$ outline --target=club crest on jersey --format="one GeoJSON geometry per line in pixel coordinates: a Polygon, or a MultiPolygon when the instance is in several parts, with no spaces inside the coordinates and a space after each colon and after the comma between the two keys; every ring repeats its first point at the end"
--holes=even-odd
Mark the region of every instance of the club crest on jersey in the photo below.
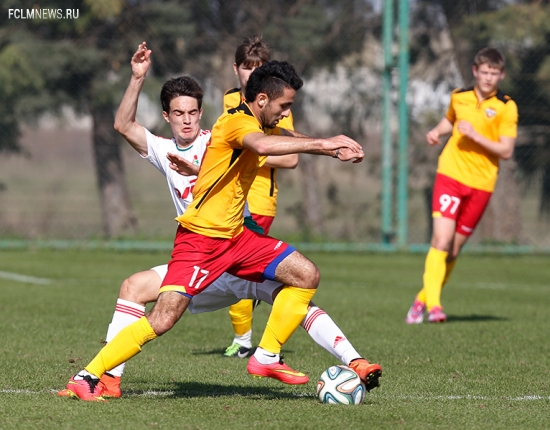
{"type": "Polygon", "coordinates": [[[492,108],[486,108],[485,111],[487,117],[489,118],[493,118],[496,114],[496,110],[492,108]]]}

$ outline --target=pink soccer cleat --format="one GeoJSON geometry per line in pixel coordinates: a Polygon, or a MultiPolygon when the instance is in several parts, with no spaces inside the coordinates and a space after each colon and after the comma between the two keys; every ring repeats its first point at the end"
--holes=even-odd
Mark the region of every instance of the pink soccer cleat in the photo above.
{"type": "Polygon", "coordinates": [[[428,322],[435,323],[440,323],[444,322],[448,319],[447,318],[446,314],[442,312],[443,307],[438,306],[434,306],[428,313],[428,322]]]}
{"type": "Polygon", "coordinates": [[[426,305],[420,301],[415,299],[407,314],[406,321],[407,324],[419,324],[423,322],[424,317],[424,313],[426,309],[426,305]]]}
{"type": "Polygon", "coordinates": [[[276,379],[284,383],[293,385],[306,384],[310,379],[304,374],[292,369],[283,363],[282,359],[277,363],[264,365],[259,363],[253,355],[249,360],[247,368],[248,373],[256,377],[268,377],[276,379]]]}
{"type": "MultiPolygon", "coordinates": [[[[104,386],[99,379],[95,379],[87,375],[81,379],[75,380],[76,375],[71,378],[66,387],[68,396],[71,397],[86,401],[95,401],[104,402],[108,401],[103,397],[104,386]]],[[[59,391],[58,395],[61,395],[59,391]]]]}

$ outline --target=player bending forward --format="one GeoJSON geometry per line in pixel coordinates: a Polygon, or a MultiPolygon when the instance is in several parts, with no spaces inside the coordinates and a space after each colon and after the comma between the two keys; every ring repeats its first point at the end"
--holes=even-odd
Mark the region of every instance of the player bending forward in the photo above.
{"type": "MultiPolygon", "coordinates": [[[[115,127],[137,151],[159,169],[166,177],[178,216],[184,213],[191,200],[191,194],[199,164],[202,158],[211,134],[200,129],[202,91],[198,83],[187,77],[172,79],[163,86],[161,97],[164,117],[171,127],[174,137],[170,140],[155,136],[135,121],[138,99],[150,61],[150,51],[143,42],[132,58],[132,78],[120,106],[115,122],[115,127]],[[179,156],[169,151],[179,152],[179,156]]],[[[378,364],[370,364],[360,356],[333,321],[324,311],[310,303],[301,324],[318,344],[357,372],[365,382],[368,390],[378,387],[381,368],[378,364]]],[[[157,299],[162,280],[167,272],[167,266],[163,265],[133,275],[123,282],[112,321],[107,332],[107,344],[124,328],[143,319],[146,304],[157,299]]],[[[224,273],[208,287],[194,297],[189,306],[191,314],[217,310],[230,305],[244,298],[255,298],[273,304],[275,296],[285,287],[280,281],[250,282],[224,273]]],[[[125,363],[121,362],[116,366],[105,367],[109,372],[102,373],[99,380],[86,371],[72,377],[65,390],[58,392],[59,396],[72,396],[86,400],[102,400],[106,397],[121,397],[120,383],[125,363]]],[[[291,384],[308,382],[307,376],[294,371],[280,361],[264,366],[256,360],[249,363],[248,370],[252,375],[272,377],[291,384]]]]}

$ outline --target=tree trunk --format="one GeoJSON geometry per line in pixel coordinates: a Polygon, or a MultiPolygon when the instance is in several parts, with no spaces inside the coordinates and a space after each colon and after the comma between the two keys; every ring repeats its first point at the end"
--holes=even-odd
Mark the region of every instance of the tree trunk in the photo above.
{"type": "Polygon", "coordinates": [[[93,130],[93,148],[103,221],[104,233],[108,238],[115,238],[124,233],[135,233],[137,229],[137,220],[131,206],[126,185],[122,156],[119,143],[120,137],[113,127],[114,117],[112,106],[101,106],[92,108],[93,130]]]}
{"type": "Polygon", "coordinates": [[[499,244],[522,243],[521,231],[520,202],[519,189],[515,177],[517,166],[516,162],[512,159],[505,161],[501,160],[500,165],[499,176],[495,190],[488,206],[479,225],[479,234],[482,241],[495,242],[499,244]]]}

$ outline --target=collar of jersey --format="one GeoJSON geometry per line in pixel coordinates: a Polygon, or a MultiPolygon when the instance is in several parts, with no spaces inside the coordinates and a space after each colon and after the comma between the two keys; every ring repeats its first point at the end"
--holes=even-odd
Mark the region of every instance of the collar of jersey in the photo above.
{"type": "Polygon", "coordinates": [[[490,99],[496,96],[499,90],[498,87],[497,87],[495,91],[491,93],[488,97],[480,99],[478,96],[478,94],[476,92],[476,86],[474,86],[473,91],[475,96],[479,103],[481,103],[490,99]]]}
{"type": "Polygon", "coordinates": [[[194,146],[194,142],[189,146],[185,148],[179,148],[179,147],[176,142],[174,138],[173,140],[176,148],[179,152],[185,152],[189,150],[194,146]]]}

